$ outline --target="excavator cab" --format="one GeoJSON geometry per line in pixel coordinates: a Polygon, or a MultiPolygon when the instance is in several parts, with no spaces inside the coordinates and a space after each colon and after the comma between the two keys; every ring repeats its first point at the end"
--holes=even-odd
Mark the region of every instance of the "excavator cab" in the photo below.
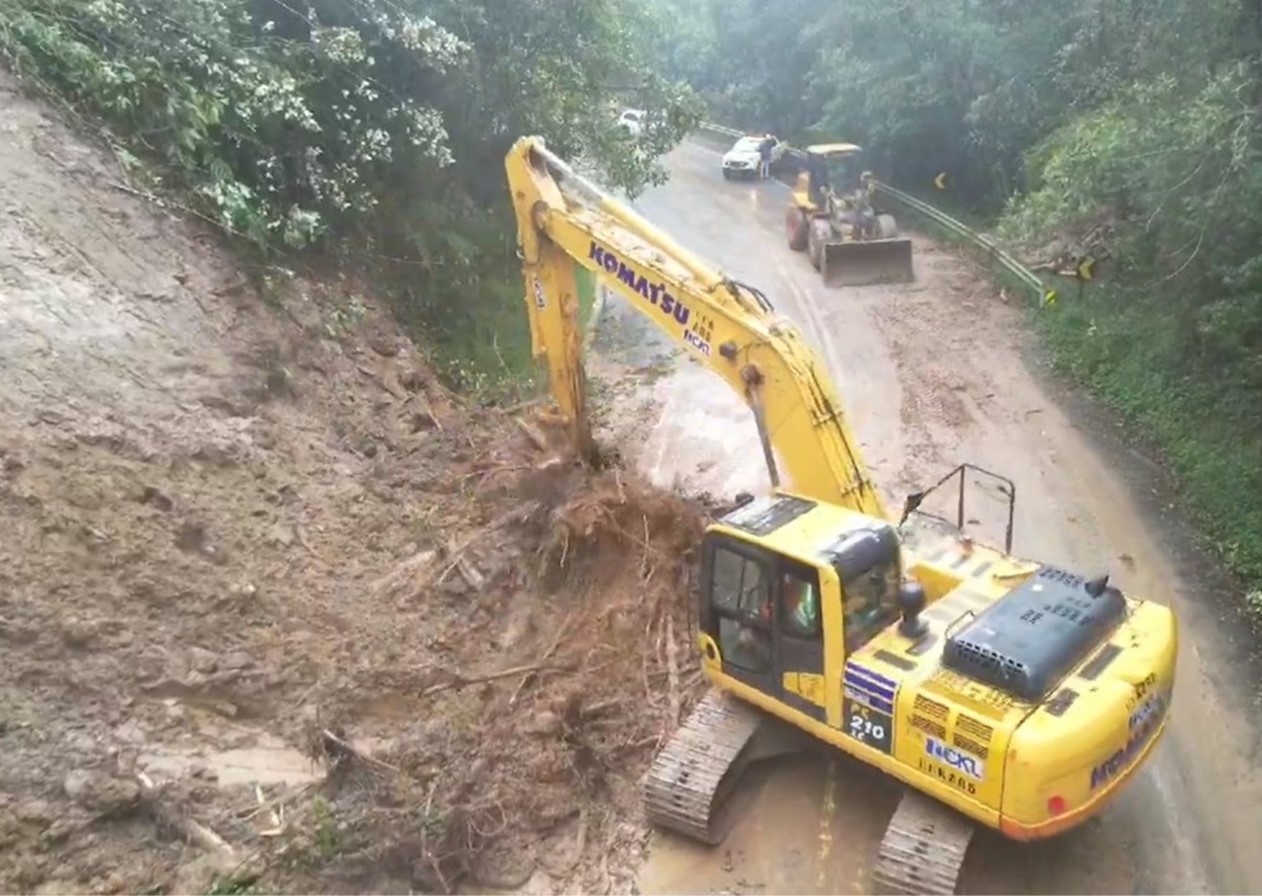
{"type": "Polygon", "coordinates": [[[786,228],[790,249],[807,252],[812,264],[821,274],[827,285],[863,285],[914,280],[911,240],[897,235],[897,227],[893,217],[879,212],[872,202],[873,184],[870,174],[863,169],[862,149],[854,143],[812,145],[807,148],[804,170],[798,176],[786,218],[786,228]]]}
{"type": "Polygon", "coordinates": [[[903,568],[899,536],[893,524],[857,514],[833,514],[806,499],[782,494],[757,499],[727,515],[707,532],[702,544],[700,630],[708,666],[767,697],[826,723],[825,655],[839,647],[842,654],[851,654],[899,619],[903,568]],[[808,555],[800,554],[800,537],[802,528],[822,527],[822,548],[808,555]]]}

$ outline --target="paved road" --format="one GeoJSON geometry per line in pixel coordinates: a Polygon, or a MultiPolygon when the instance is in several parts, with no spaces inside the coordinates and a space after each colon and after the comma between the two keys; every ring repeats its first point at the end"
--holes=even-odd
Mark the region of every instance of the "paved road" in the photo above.
{"type": "MultiPolygon", "coordinates": [[[[960,882],[963,893],[1262,892],[1262,866],[1256,823],[1262,813],[1262,779],[1253,766],[1259,737],[1252,723],[1252,671],[1212,577],[1201,579],[1196,559],[1185,553],[1177,522],[1161,519],[1155,492],[1139,486],[1150,472],[1136,451],[1100,442],[1098,430],[1044,385],[1018,310],[998,295],[968,263],[917,237],[917,284],[826,291],[804,257],[786,249],[781,220],[789,190],[779,183],[725,183],[714,152],[688,143],[669,157],[673,180],[643,196],[635,206],[690,248],[734,276],[758,286],[806,334],[829,365],[873,472],[893,502],[965,459],[1007,474],[1018,483],[1016,552],[1094,574],[1107,569],[1121,586],[1177,607],[1183,642],[1171,729],[1145,774],[1133,783],[1103,817],[1055,841],[1023,847],[986,834],[976,837],[960,882]]],[[[639,882],[643,892],[864,892],[870,890],[867,863],[898,798],[894,784],[843,756],[830,762],[802,759],[771,767],[748,786],[751,809],[723,847],[710,850],[658,835],[639,882]]],[[[657,482],[725,494],[768,487],[749,411],[711,373],[673,350],[639,315],[615,299],[606,310],[597,342],[599,378],[622,395],[606,428],[657,482]]],[[[998,506],[982,500],[972,515],[994,536],[998,506]]]]}

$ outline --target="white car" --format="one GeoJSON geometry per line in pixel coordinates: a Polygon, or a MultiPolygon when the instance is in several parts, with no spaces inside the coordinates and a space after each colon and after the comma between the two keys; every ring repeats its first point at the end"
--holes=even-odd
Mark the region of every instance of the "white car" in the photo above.
{"type": "MultiPolygon", "coordinates": [[[[722,158],[722,172],[725,179],[731,179],[735,177],[758,177],[759,165],[760,158],[759,147],[766,136],[748,135],[739,138],[733,146],[722,158]]],[[[777,138],[771,137],[774,142],[771,151],[770,161],[773,166],[785,153],[785,144],[777,138]]]]}
{"type": "Polygon", "coordinates": [[[644,110],[631,109],[627,109],[622,112],[617,121],[617,125],[623,129],[632,137],[638,137],[642,133],[645,114],[644,110]]]}

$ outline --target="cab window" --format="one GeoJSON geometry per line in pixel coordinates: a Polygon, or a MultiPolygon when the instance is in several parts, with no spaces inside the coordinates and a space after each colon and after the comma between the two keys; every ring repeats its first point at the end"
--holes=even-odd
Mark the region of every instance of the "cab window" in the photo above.
{"type": "Polygon", "coordinates": [[[826,161],[827,182],[835,194],[839,195],[856,189],[859,182],[859,159],[857,155],[848,153],[843,154],[839,153],[829,156],[826,161]]]}
{"type": "Polygon", "coordinates": [[[711,575],[711,602],[719,617],[719,646],[724,662],[750,672],[762,673],[771,670],[773,656],[771,634],[771,599],[769,585],[763,566],[756,561],[729,549],[717,546],[713,555],[711,575]]]}
{"type": "Polygon", "coordinates": [[[898,618],[897,598],[901,582],[901,561],[897,533],[889,525],[875,525],[849,532],[827,550],[842,583],[843,593],[843,621],[847,651],[855,650],[898,618]]]}
{"type": "Polygon", "coordinates": [[[900,575],[897,562],[888,562],[870,568],[846,580],[843,585],[845,597],[844,606],[844,622],[847,650],[851,651],[860,647],[897,618],[897,595],[900,582],[900,575]]]}
{"type": "Polygon", "coordinates": [[[712,579],[712,601],[717,610],[747,618],[759,618],[769,623],[770,602],[766,580],[761,565],[755,561],[723,547],[717,547],[714,553],[712,579]]]}
{"type": "Polygon", "coordinates": [[[788,636],[799,638],[818,638],[821,632],[820,613],[820,597],[817,574],[813,572],[787,570],[782,573],[780,581],[780,615],[782,630],[788,636]]]}

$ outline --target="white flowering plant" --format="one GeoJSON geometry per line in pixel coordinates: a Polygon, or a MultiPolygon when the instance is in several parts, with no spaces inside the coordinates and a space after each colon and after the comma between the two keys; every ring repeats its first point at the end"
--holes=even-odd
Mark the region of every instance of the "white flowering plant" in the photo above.
{"type": "Polygon", "coordinates": [[[167,180],[190,189],[225,228],[262,246],[302,248],[322,240],[331,226],[362,230],[390,183],[392,170],[401,165],[447,165],[452,161],[440,111],[381,84],[380,61],[388,60],[393,73],[401,66],[439,75],[460,62],[467,46],[428,18],[408,15],[392,4],[342,3],[346,23],[323,24],[301,4],[279,3],[281,11],[303,9],[304,39],[276,35],[278,21],[257,15],[262,4],[223,0],[0,0],[0,47],[11,63],[107,121],[118,140],[166,163],[167,180]]]}

